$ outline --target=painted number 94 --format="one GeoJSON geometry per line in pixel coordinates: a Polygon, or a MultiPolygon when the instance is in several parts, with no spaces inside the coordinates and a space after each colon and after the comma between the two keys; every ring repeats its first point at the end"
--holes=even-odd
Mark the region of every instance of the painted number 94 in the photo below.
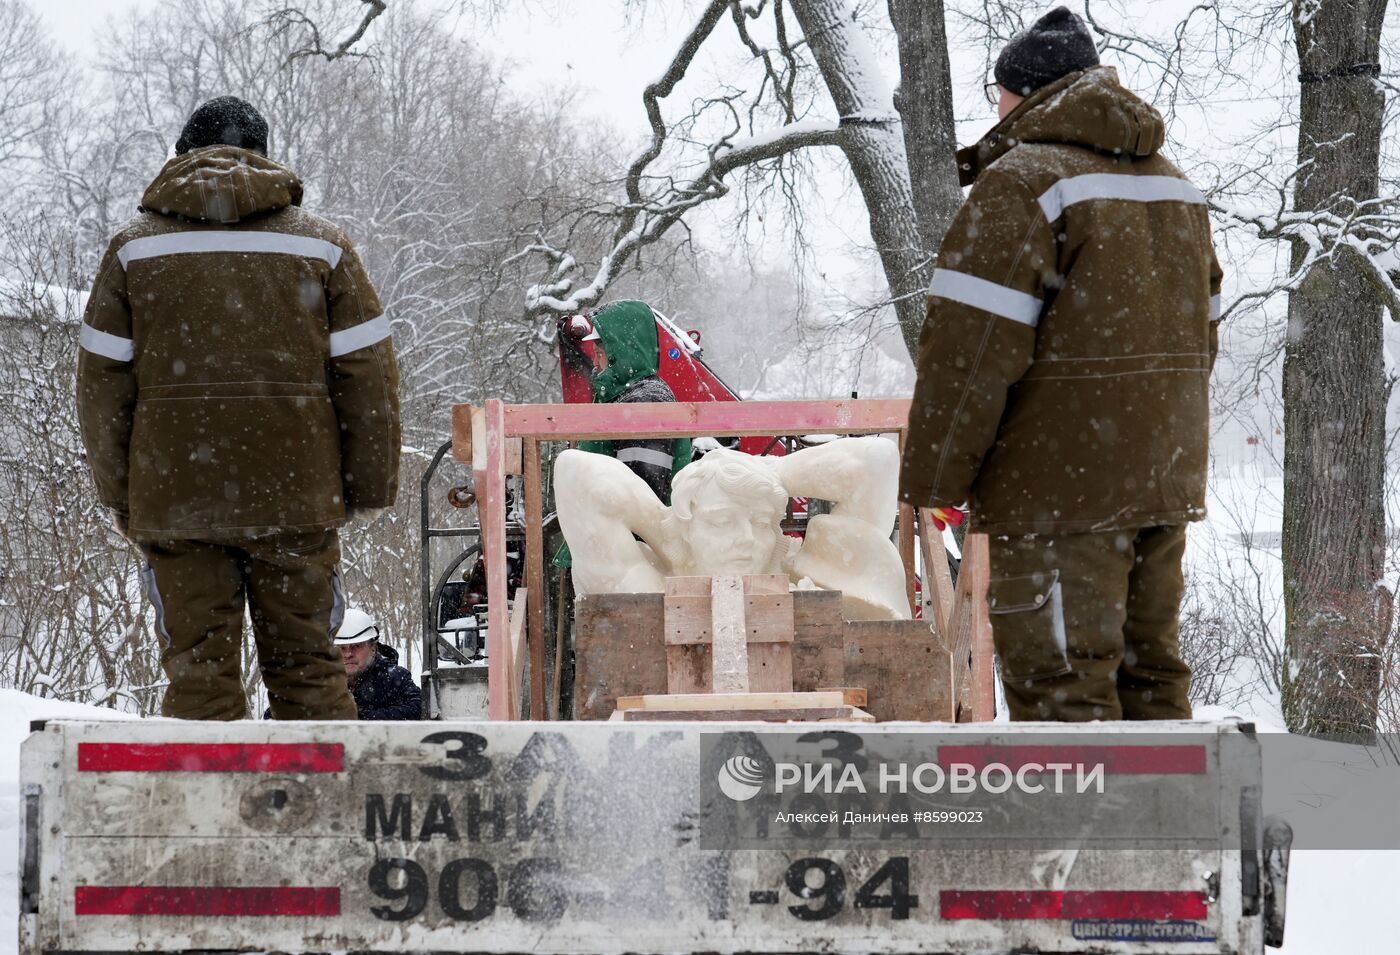
{"type": "MultiPolygon", "coordinates": [[[[784,881],[789,892],[804,903],[787,906],[791,915],[802,921],[822,920],[835,916],[845,908],[850,892],[846,874],[842,867],[828,859],[812,857],[800,859],[792,863],[784,873],[784,881]]],[[[855,890],[853,902],[856,909],[888,909],[891,917],[897,920],[907,919],[911,910],[919,906],[919,897],[909,892],[909,861],[907,857],[895,857],[890,859],[855,890]]],[[[776,893],[753,893],[751,901],[776,902],[776,893]]]]}

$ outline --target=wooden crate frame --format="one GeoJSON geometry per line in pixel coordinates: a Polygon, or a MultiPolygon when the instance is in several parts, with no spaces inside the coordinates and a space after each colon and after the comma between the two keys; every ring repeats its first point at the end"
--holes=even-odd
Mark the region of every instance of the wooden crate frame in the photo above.
{"type": "MultiPolygon", "coordinates": [[[[657,438],[829,434],[898,434],[901,448],[907,435],[909,399],[598,404],[510,404],[489,398],[483,406],[453,405],[453,457],[474,471],[488,587],[488,715],[493,720],[525,718],[516,704],[520,688],[507,685],[511,674],[520,672],[511,647],[510,609],[506,596],[506,475],[518,460],[524,483],[526,573],[525,644],[530,660],[530,719],[546,719],[544,680],[544,552],[539,442],[657,438]]],[[[938,537],[925,510],[917,518],[925,528],[925,590],[938,634],[955,658],[952,674],[954,696],[961,701],[960,719],[987,720],[994,714],[991,631],[986,605],[987,554],[985,537],[968,535],[959,587],[954,593],[942,557],[931,545],[938,537]]],[[[908,597],[914,607],[916,574],[914,508],[899,505],[899,550],[905,566],[908,597]]]]}

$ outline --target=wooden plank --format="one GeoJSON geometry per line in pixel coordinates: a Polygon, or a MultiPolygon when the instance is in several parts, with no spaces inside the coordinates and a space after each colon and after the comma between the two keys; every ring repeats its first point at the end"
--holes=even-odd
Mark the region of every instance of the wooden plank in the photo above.
{"type": "Polygon", "coordinates": [[[819,692],[745,693],[655,694],[617,697],[616,708],[624,710],[638,709],[672,711],[676,710],[699,711],[730,710],[790,709],[805,707],[825,707],[845,705],[843,691],[839,689],[819,692]]]}
{"type": "Polygon", "coordinates": [[[815,707],[792,709],[689,711],[619,710],[612,718],[619,716],[626,722],[656,722],[679,721],[716,722],[845,722],[874,723],[876,718],[858,707],[843,705],[832,707],[815,707]]]}
{"type": "Polygon", "coordinates": [[[794,621],[789,579],[784,575],[750,575],[743,578],[745,594],[745,617],[749,690],[761,692],[790,692],[794,689],[792,651],[794,621]]]}
{"type": "Polygon", "coordinates": [[[666,669],[665,682],[661,689],[674,693],[693,693],[706,692],[711,688],[712,668],[711,636],[712,614],[710,594],[711,578],[707,576],[667,578],[663,612],[666,669]]]}
{"type": "Polygon", "coordinates": [[[906,595],[911,612],[917,607],[918,595],[915,553],[915,517],[914,508],[909,505],[901,503],[898,508],[898,548],[905,570],[906,595]]]}
{"type": "Polygon", "coordinates": [[[745,594],[745,615],[748,643],[752,651],[754,644],[777,643],[791,644],[793,640],[793,601],[790,593],[776,594],[745,594]]]}
{"type": "Polygon", "coordinates": [[[530,717],[535,720],[545,720],[546,707],[544,675],[545,643],[545,624],[544,601],[547,596],[544,575],[543,511],[539,443],[530,438],[524,441],[522,450],[524,479],[526,586],[529,596],[527,637],[530,671],[530,717]]]}
{"type": "Polygon", "coordinates": [[[945,647],[952,651],[952,642],[950,628],[951,614],[954,601],[954,593],[946,548],[941,533],[934,524],[932,511],[922,507],[919,512],[919,533],[925,570],[923,588],[925,600],[932,610],[932,622],[945,647]]]}
{"type": "Polygon", "coordinates": [[[841,692],[844,704],[859,707],[866,707],[868,700],[868,690],[863,687],[819,687],[817,692],[841,692]]]}
{"type": "Polygon", "coordinates": [[[524,470],[523,454],[523,438],[507,436],[504,446],[505,461],[504,466],[508,475],[522,475],[524,470]]]}
{"type": "Polygon", "coordinates": [[[699,693],[708,692],[712,683],[712,651],[708,643],[665,647],[665,679],[659,689],[666,692],[687,693],[699,693]]]}
{"type": "Polygon", "coordinates": [[[833,591],[797,591],[792,594],[794,601],[794,642],[792,646],[793,674],[793,689],[799,691],[815,690],[819,687],[843,685],[853,682],[846,679],[844,668],[844,625],[841,609],[841,593],[833,591]]]}
{"type": "Polygon", "coordinates": [[[664,598],[665,641],[668,646],[712,643],[712,615],[710,594],[705,594],[667,594],[664,598]]]}
{"type": "Polygon", "coordinates": [[[527,609],[529,602],[528,588],[521,587],[517,589],[510,616],[510,654],[509,707],[512,719],[523,719],[523,703],[521,683],[524,668],[527,609]]]}
{"type": "Polygon", "coordinates": [[[846,684],[866,687],[869,691],[867,710],[879,720],[952,721],[956,711],[948,689],[947,656],[929,625],[922,621],[848,621],[845,626],[844,679],[846,684]]]}
{"type": "Polygon", "coordinates": [[[472,454],[473,450],[473,414],[477,409],[469,404],[456,404],[451,407],[452,456],[458,462],[469,467],[474,467],[472,454]]]}
{"type": "Polygon", "coordinates": [[[972,631],[971,654],[972,682],[972,708],[971,719],[979,722],[992,720],[995,716],[995,690],[994,649],[987,596],[990,577],[988,537],[982,534],[968,534],[964,544],[964,557],[960,570],[960,578],[965,575],[969,576],[970,607],[972,631]]]}
{"type": "Polygon", "coordinates": [[[934,523],[931,509],[921,508],[918,512],[919,537],[924,568],[923,580],[924,620],[932,624],[944,657],[945,675],[943,688],[953,705],[956,719],[960,685],[967,670],[966,666],[959,666],[954,651],[954,636],[951,630],[952,610],[954,603],[954,592],[948,562],[948,555],[942,533],[934,523]]]}
{"type": "Polygon", "coordinates": [[[546,404],[510,405],[506,410],[508,433],[513,436],[570,440],[633,438],[695,437],[720,434],[738,436],[824,433],[861,434],[901,432],[907,425],[910,399],[856,400],[637,403],[627,404],[546,404]]]}
{"type": "Polygon", "coordinates": [[[476,487],[486,491],[478,503],[487,575],[488,607],[488,715],[494,720],[511,718],[507,682],[510,678],[508,629],[504,447],[504,403],[492,398],[475,418],[473,429],[473,461],[481,459],[484,469],[477,474],[476,487]]]}
{"type": "MultiPolygon", "coordinates": [[[[577,596],[575,603],[575,689],[573,697],[573,718],[580,720],[605,720],[615,710],[617,696],[666,693],[667,687],[667,654],[662,638],[662,594],[604,594],[577,596]]],[[[708,675],[708,654],[705,659],[705,671],[708,675]]]]}
{"type": "Polygon", "coordinates": [[[556,624],[554,666],[552,686],[550,720],[562,719],[561,705],[562,695],[561,690],[564,652],[568,631],[568,616],[570,581],[570,568],[560,568],[556,612],[556,624]]]}
{"type": "Polygon", "coordinates": [[[747,633],[745,622],[744,584],[742,578],[730,574],[713,577],[711,594],[712,666],[711,688],[717,694],[746,692],[749,688],[747,633]]]}

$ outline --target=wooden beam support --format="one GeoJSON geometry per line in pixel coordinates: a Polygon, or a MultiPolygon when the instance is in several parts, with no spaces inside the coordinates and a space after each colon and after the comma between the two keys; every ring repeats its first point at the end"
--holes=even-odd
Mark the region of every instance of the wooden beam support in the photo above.
{"type": "Polygon", "coordinates": [[[804,707],[829,707],[847,705],[844,688],[822,691],[755,693],[741,692],[728,693],[660,694],[618,697],[617,710],[637,709],[655,711],[719,711],[737,709],[755,710],[760,709],[790,709],[804,707]]]}
{"type": "Polygon", "coordinates": [[[504,403],[492,398],[472,416],[473,463],[480,461],[483,468],[476,473],[476,487],[485,491],[477,495],[487,576],[488,604],[488,712],[490,720],[512,719],[508,689],[510,656],[507,586],[504,433],[504,403]]]}
{"type": "Polygon", "coordinates": [[[523,702],[521,698],[521,680],[525,647],[527,609],[529,602],[528,588],[517,588],[509,622],[509,644],[510,648],[509,683],[509,707],[512,719],[523,719],[523,702]]]}
{"type": "Polygon", "coordinates": [[[506,426],[508,435],[556,440],[672,438],[717,435],[749,436],[825,433],[856,434],[894,433],[906,429],[910,403],[908,399],[834,401],[682,402],[675,403],[512,405],[506,407],[506,426]]]}
{"type": "Polygon", "coordinates": [[[922,507],[919,511],[919,524],[924,573],[923,589],[925,602],[933,613],[932,623],[945,646],[951,651],[953,647],[953,636],[950,632],[954,599],[954,593],[946,548],[941,533],[934,524],[932,511],[922,507]]]}
{"type": "Polygon", "coordinates": [[[898,508],[898,548],[905,570],[906,594],[911,614],[917,609],[918,594],[915,553],[916,547],[915,517],[914,508],[909,505],[901,503],[898,508]]]}
{"type": "Polygon", "coordinates": [[[712,690],[718,694],[747,692],[749,688],[747,633],[743,581],[741,577],[729,575],[713,577],[711,596],[712,672],[712,690]]]}
{"type": "Polygon", "coordinates": [[[540,720],[546,719],[546,707],[544,673],[545,643],[544,601],[546,597],[544,566],[543,510],[539,442],[533,439],[523,439],[523,462],[525,525],[526,587],[529,593],[527,638],[530,666],[530,718],[540,720]]]}
{"type": "Polygon", "coordinates": [[[469,404],[454,404],[451,409],[452,445],[452,455],[459,463],[477,469],[473,461],[473,414],[479,410],[474,406],[469,404]]]}
{"type": "Polygon", "coordinates": [[[972,671],[972,721],[991,721],[996,716],[995,689],[994,647],[987,596],[990,578],[989,543],[986,534],[967,534],[964,542],[963,559],[960,569],[960,582],[964,575],[968,576],[972,638],[971,649],[972,671]]]}

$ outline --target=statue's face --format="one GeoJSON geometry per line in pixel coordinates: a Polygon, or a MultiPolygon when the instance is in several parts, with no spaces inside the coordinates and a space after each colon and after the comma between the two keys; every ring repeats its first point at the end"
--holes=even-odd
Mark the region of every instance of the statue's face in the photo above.
{"type": "Polygon", "coordinates": [[[711,482],[700,488],[695,497],[686,535],[693,573],[703,575],[734,574],[738,575],[768,573],[772,566],[774,552],[780,539],[779,526],[783,515],[758,502],[741,498],[711,482]]]}

